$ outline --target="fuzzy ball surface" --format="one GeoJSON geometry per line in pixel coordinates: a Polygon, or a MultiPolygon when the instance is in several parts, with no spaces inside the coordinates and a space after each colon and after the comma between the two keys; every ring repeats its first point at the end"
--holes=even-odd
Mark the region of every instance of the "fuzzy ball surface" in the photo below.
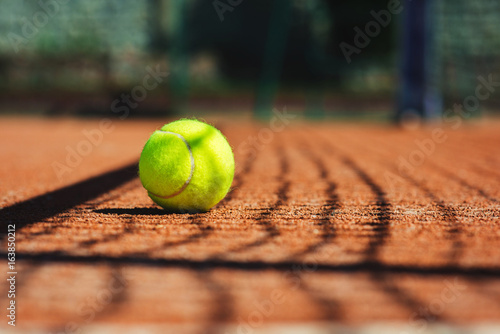
{"type": "Polygon", "coordinates": [[[153,201],[165,209],[174,212],[202,212],[207,211],[223,199],[229,191],[233,180],[235,167],[234,157],[231,147],[221,132],[213,126],[197,120],[187,119],[182,119],[164,125],[161,129],[154,132],[146,143],[141,154],[139,162],[139,176],[142,184],[153,201]]]}

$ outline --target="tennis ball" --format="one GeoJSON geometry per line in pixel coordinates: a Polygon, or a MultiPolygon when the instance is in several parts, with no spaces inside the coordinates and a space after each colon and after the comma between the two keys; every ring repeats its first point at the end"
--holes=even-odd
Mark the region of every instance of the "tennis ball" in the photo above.
{"type": "Polygon", "coordinates": [[[165,125],[161,129],[154,132],[146,143],[142,151],[139,162],[139,177],[150,198],[161,207],[174,212],[202,212],[208,210],[224,198],[228,192],[233,181],[235,165],[233,153],[229,144],[221,132],[213,126],[200,121],[188,119],[181,119],[165,125]]]}

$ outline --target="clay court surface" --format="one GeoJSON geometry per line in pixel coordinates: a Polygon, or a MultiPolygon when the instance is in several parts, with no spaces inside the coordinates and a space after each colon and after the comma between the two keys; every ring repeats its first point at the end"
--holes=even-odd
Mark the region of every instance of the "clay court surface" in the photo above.
{"type": "MultiPolygon", "coordinates": [[[[421,334],[435,323],[469,326],[500,321],[500,122],[494,120],[469,122],[454,129],[438,124],[416,130],[405,130],[386,125],[326,122],[312,123],[293,119],[282,131],[269,131],[270,124],[238,120],[210,119],[226,136],[233,147],[238,168],[230,194],[217,206],[203,214],[168,214],[153,204],[137,178],[137,162],[143,145],[151,133],[169,120],[112,120],[111,127],[87,153],[58,175],[53,162],[67,165],[68,149],[81,148],[86,138],[82,131],[100,129],[100,120],[24,118],[2,118],[0,122],[0,172],[2,240],[2,270],[7,277],[7,224],[16,224],[16,328],[11,332],[34,331],[72,332],[76,329],[109,333],[153,330],[159,333],[273,333],[312,332],[312,328],[329,328],[330,324],[355,328],[376,324],[396,323],[421,334]],[[437,143],[433,136],[437,128],[444,130],[437,143]],[[403,167],[400,159],[413,162],[403,167]]],[[[7,283],[3,279],[1,300],[2,328],[6,329],[7,283]]]]}

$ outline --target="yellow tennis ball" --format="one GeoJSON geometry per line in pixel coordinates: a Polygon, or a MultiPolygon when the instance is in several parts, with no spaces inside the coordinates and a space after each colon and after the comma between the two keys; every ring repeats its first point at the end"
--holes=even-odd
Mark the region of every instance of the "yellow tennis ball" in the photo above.
{"type": "Polygon", "coordinates": [[[144,146],[139,162],[139,177],[150,198],[160,206],[170,211],[179,212],[202,212],[208,210],[224,198],[230,189],[234,175],[235,164],[232,150],[228,142],[219,130],[208,124],[196,120],[182,119],[165,125],[161,129],[154,132],[144,146]]]}

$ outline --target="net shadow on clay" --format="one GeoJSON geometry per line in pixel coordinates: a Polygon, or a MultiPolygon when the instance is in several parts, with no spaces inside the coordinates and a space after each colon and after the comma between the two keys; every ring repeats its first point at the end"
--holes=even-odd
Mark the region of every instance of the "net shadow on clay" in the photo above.
{"type": "Polygon", "coordinates": [[[345,318],[342,309],[342,303],[330,297],[326,297],[325,291],[318,289],[314,288],[305,282],[305,278],[301,277],[299,288],[306,293],[313,302],[321,308],[322,314],[320,317],[320,320],[327,321],[339,321],[345,318]]]}
{"type": "MultiPolygon", "coordinates": [[[[391,205],[387,199],[385,191],[360,167],[351,159],[345,155],[340,155],[339,157],[343,163],[353,171],[370,189],[376,199],[377,212],[376,213],[376,221],[373,225],[373,230],[377,233],[370,240],[368,245],[364,252],[366,258],[361,262],[368,266],[378,263],[378,255],[381,249],[385,244],[386,240],[390,233],[389,227],[391,219],[391,205]]],[[[417,312],[424,304],[410,296],[407,292],[397,287],[392,281],[392,275],[385,272],[379,272],[368,270],[367,272],[372,280],[377,286],[381,287],[384,292],[390,296],[397,302],[411,312],[417,312]]],[[[329,145],[325,145],[324,148],[328,153],[333,153],[333,148],[329,145]]]]}
{"type": "Polygon", "coordinates": [[[208,323],[207,322],[203,328],[203,334],[216,334],[221,332],[217,325],[229,322],[233,316],[235,307],[233,298],[230,293],[229,290],[224,283],[220,283],[211,276],[213,276],[209,268],[205,268],[195,272],[195,275],[199,282],[209,291],[212,296],[211,310],[209,319],[207,319],[208,323]]]}
{"type": "Polygon", "coordinates": [[[226,204],[232,201],[234,195],[243,184],[245,180],[245,176],[250,173],[253,168],[256,158],[252,154],[248,154],[244,161],[242,169],[238,171],[233,180],[233,185],[228,193],[225,198],[221,200],[219,204],[226,204]]]}
{"type": "Polygon", "coordinates": [[[246,251],[252,248],[259,247],[269,242],[274,238],[280,235],[280,233],[276,226],[272,221],[271,215],[280,209],[279,208],[285,204],[288,200],[288,196],[290,184],[290,181],[285,180],[289,173],[289,164],[283,149],[282,147],[277,147],[276,154],[279,158],[280,164],[280,168],[277,179],[280,185],[276,193],[278,198],[268,209],[263,212],[255,219],[257,222],[256,224],[264,226],[267,233],[264,237],[258,239],[252,242],[241,245],[227,251],[229,253],[246,251]]]}
{"type": "Polygon", "coordinates": [[[451,263],[456,263],[461,257],[463,253],[464,249],[464,244],[459,238],[463,231],[457,219],[456,211],[452,206],[447,205],[426,187],[424,185],[408,175],[404,174],[403,177],[409,182],[426,194],[427,197],[432,201],[436,208],[440,211],[441,215],[445,221],[451,225],[447,230],[448,236],[452,239],[451,242],[452,243],[448,260],[451,263]]]}
{"type": "MultiPolygon", "coordinates": [[[[113,293],[110,298],[109,302],[105,302],[99,303],[99,309],[89,308],[93,312],[89,314],[90,317],[80,323],[74,322],[74,319],[61,319],[58,325],[55,325],[51,332],[56,333],[67,333],[68,323],[73,323],[81,329],[90,322],[101,321],[118,310],[120,306],[125,304],[128,300],[128,289],[127,284],[124,284],[122,289],[113,293]]],[[[121,272],[121,266],[113,264],[107,267],[109,274],[106,279],[102,281],[104,288],[106,284],[112,280],[123,279],[121,272]]],[[[87,296],[92,297],[96,298],[96,296],[87,296]]]]}
{"type": "MultiPolygon", "coordinates": [[[[86,202],[99,196],[137,177],[137,162],[128,165],[66,187],[50,192],[5,208],[0,211],[0,221],[7,223],[11,221],[16,222],[16,230],[20,231],[22,228],[54,216],[67,210],[79,204],[86,202]]],[[[7,229],[0,231],[0,237],[6,237],[7,229]]]]}
{"type": "MultiPolygon", "coordinates": [[[[339,207],[339,199],[336,193],[337,185],[329,179],[329,171],[324,162],[312,150],[314,146],[309,145],[299,148],[300,152],[312,162],[318,171],[320,182],[326,184],[326,188],[324,192],[327,198],[319,214],[320,219],[318,225],[322,228],[321,240],[311,244],[304,250],[294,253],[289,257],[291,260],[298,259],[306,255],[317,252],[320,248],[330,243],[336,237],[335,228],[331,222],[331,220],[335,212],[339,207]]],[[[326,297],[326,294],[320,288],[319,290],[306,283],[306,277],[300,272],[296,272],[300,281],[298,288],[302,291],[307,294],[308,298],[321,308],[321,319],[326,321],[339,320],[343,318],[340,302],[330,297],[326,297]]]]}
{"type": "MultiPolygon", "coordinates": [[[[381,272],[389,274],[409,274],[428,277],[437,276],[452,276],[471,277],[500,278],[500,267],[474,266],[463,267],[452,265],[437,266],[387,264],[376,262],[368,263],[364,261],[350,264],[327,264],[291,261],[236,261],[218,259],[200,260],[156,258],[144,258],[132,256],[123,256],[119,257],[98,255],[85,256],[69,254],[58,251],[49,251],[34,253],[17,252],[18,258],[22,260],[30,260],[48,263],[83,263],[87,264],[100,263],[113,263],[133,265],[141,265],[153,267],[162,267],[185,268],[195,270],[211,267],[255,272],[266,270],[287,271],[291,268],[301,266],[314,267],[317,272],[361,273],[374,272],[381,272]]],[[[0,256],[8,256],[3,251],[0,256]]]]}
{"type": "MultiPolygon", "coordinates": [[[[434,160],[430,158],[424,163],[428,164],[441,173],[441,174],[450,179],[453,180],[462,186],[470,190],[477,192],[480,196],[489,201],[495,203],[499,203],[498,199],[495,198],[486,193],[484,190],[478,187],[471,184],[464,179],[452,172],[438,165],[434,160]]],[[[401,148],[391,143],[383,141],[383,146],[390,146],[397,150],[401,150],[401,148]]],[[[461,151],[462,147],[454,145],[447,145],[450,147],[457,147],[461,151]]],[[[373,139],[382,143],[378,137],[373,139]]],[[[474,165],[470,161],[469,164],[474,165]]]]}
{"type": "MultiPolygon", "coordinates": [[[[414,186],[424,193],[429,198],[440,213],[444,220],[451,225],[447,230],[447,233],[452,243],[449,256],[448,256],[450,264],[455,263],[462,256],[464,248],[463,242],[458,239],[463,232],[462,229],[459,223],[458,223],[456,210],[452,207],[446,204],[443,200],[439,199],[436,195],[421,182],[417,181],[416,179],[405,173],[400,173],[396,165],[387,163],[393,158],[386,150],[379,149],[387,146],[384,142],[383,145],[379,145],[377,151],[377,155],[383,154],[386,158],[378,158],[379,163],[390,169],[395,175],[399,175],[405,179],[406,181],[414,186]]],[[[363,148],[366,152],[367,149],[362,145],[357,144],[356,146],[363,148]]]]}
{"type": "Polygon", "coordinates": [[[318,156],[312,152],[312,146],[304,147],[300,150],[315,166],[318,171],[320,179],[320,182],[326,184],[325,194],[327,199],[322,206],[322,209],[319,214],[319,225],[322,229],[321,240],[308,246],[305,250],[296,253],[291,256],[291,258],[301,257],[305,255],[313,253],[325,245],[331,242],[336,236],[335,226],[331,222],[332,217],[333,219],[335,212],[340,208],[338,196],[336,192],[337,184],[329,179],[329,171],[325,164],[318,156]]]}
{"type": "Polygon", "coordinates": [[[431,161],[429,161],[429,165],[430,164],[437,170],[442,174],[458,183],[462,186],[470,190],[477,192],[480,196],[489,201],[494,203],[498,203],[498,199],[494,198],[488,194],[482,189],[476,186],[472,185],[468,182],[462,178],[431,161]]]}
{"type": "Polygon", "coordinates": [[[128,234],[133,234],[136,230],[135,223],[133,219],[129,219],[128,221],[124,223],[124,228],[121,233],[111,234],[106,235],[101,238],[95,238],[89,239],[79,242],[75,248],[78,249],[85,248],[89,249],[93,246],[99,244],[103,244],[103,243],[116,241],[128,234]]]}
{"type": "Polygon", "coordinates": [[[389,229],[391,205],[386,198],[385,192],[375,183],[371,177],[347,156],[343,156],[342,161],[345,165],[352,169],[358,176],[370,189],[375,196],[376,200],[376,218],[377,222],[372,227],[376,234],[371,238],[365,252],[365,262],[371,262],[375,261],[381,248],[384,245],[389,234],[389,229]]]}
{"type": "Polygon", "coordinates": [[[171,247],[173,247],[195,243],[202,239],[206,239],[209,235],[213,233],[213,229],[211,226],[203,223],[196,215],[192,215],[188,217],[188,221],[187,225],[191,225],[196,226],[197,230],[198,231],[180,240],[174,241],[166,241],[159,246],[155,246],[148,249],[144,251],[127,254],[127,256],[132,256],[140,258],[143,257],[148,257],[154,252],[165,250],[171,247]]]}

